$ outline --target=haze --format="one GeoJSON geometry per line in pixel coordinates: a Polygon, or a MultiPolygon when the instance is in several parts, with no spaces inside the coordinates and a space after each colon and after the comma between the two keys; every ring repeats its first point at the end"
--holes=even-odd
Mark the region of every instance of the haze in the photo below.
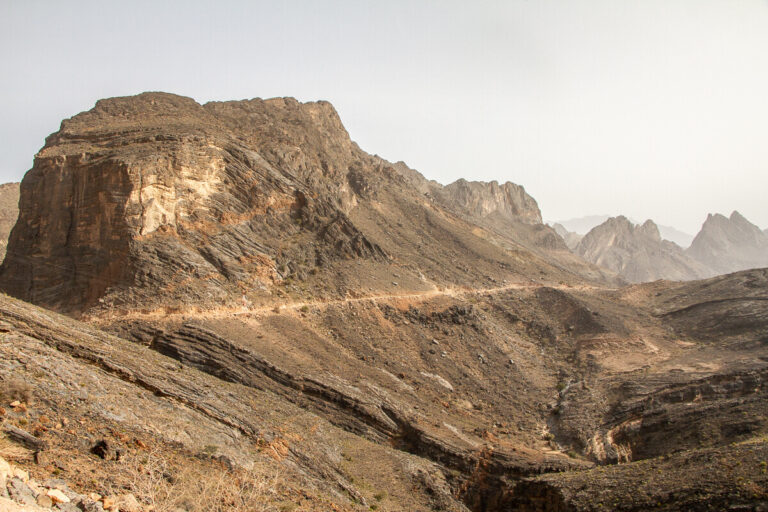
{"type": "Polygon", "coordinates": [[[47,136],[58,129],[60,120],[92,107],[96,99],[159,90],[190,96],[199,101],[293,96],[302,101],[324,99],[334,103],[353,139],[365,150],[394,161],[403,160],[429,178],[445,183],[461,178],[521,183],[537,200],[547,221],[605,212],[660,222],[695,234],[709,211],[728,214],[735,208],[762,228],[768,227],[768,144],[764,140],[768,130],[768,3],[764,1],[539,1],[459,2],[438,1],[260,2],[20,2],[1,0],[0,7],[0,181],[19,181],[47,136]]]}

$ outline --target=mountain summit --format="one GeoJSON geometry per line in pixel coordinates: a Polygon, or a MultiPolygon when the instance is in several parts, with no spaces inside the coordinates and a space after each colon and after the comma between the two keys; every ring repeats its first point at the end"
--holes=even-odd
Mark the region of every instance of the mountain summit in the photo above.
{"type": "Polygon", "coordinates": [[[608,220],[593,229],[583,237],[576,247],[575,252],[591,262],[614,271],[629,281],[638,283],[660,279],[679,280],[689,280],[704,277],[709,272],[704,266],[686,255],[684,251],[674,243],[662,239],[657,225],[651,219],[640,225],[633,224],[626,217],[620,216],[608,220]]]}
{"type": "Polygon", "coordinates": [[[768,266],[768,235],[749,221],[737,211],[733,211],[729,217],[719,214],[710,214],[687,251],[689,255],[708,266],[712,269],[711,275],[723,274],[753,268],[759,268],[768,266]]]}

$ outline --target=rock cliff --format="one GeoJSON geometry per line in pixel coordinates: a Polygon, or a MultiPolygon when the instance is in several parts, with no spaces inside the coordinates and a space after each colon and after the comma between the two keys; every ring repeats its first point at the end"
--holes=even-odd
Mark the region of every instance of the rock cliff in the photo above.
{"type": "Polygon", "coordinates": [[[522,186],[509,182],[500,184],[495,181],[488,182],[468,181],[460,179],[440,189],[440,193],[445,202],[465,211],[470,215],[481,219],[491,216],[499,216],[506,219],[519,221],[531,224],[542,224],[541,213],[535,200],[528,194],[522,186]]]}
{"type": "Polygon", "coordinates": [[[574,251],[588,261],[616,272],[628,281],[637,283],[660,279],[677,280],[689,280],[705,277],[709,271],[704,265],[687,256],[681,248],[673,243],[662,239],[656,225],[650,219],[641,225],[634,225],[626,217],[620,216],[608,220],[593,229],[583,237],[576,247],[574,251]]]}
{"type": "Polygon", "coordinates": [[[688,255],[712,269],[709,275],[723,274],[753,268],[768,267],[768,235],[753,224],[735,210],[729,217],[718,214],[710,214],[687,251],[688,255]]]}
{"type": "Polygon", "coordinates": [[[6,253],[7,243],[10,233],[18,217],[19,183],[8,183],[0,185],[0,262],[4,259],[6,253]]]}

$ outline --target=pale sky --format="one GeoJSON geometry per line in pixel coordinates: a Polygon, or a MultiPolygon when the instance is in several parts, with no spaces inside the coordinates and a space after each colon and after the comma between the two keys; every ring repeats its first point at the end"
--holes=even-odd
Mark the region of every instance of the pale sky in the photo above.
{"type": "Polygon", "coordinates": [[[333,102],[351,136],[365,150],[393,161],[403,160],[429,178],[445,183],[461,178],[521,183],[537,200],[547,221],[604,213],[653,220],[695,234],[708,213],[737,210],[765,230],[768,223],[768,0],[679,0],[329,1],[70,1],[0,0],[0,181],[18,181],[31,166],[33,157],[62,119],[88,109],[100,98],[160,90],[193,97],[198,101],[292,96],[302,101],[322,99],[333,102]]]}

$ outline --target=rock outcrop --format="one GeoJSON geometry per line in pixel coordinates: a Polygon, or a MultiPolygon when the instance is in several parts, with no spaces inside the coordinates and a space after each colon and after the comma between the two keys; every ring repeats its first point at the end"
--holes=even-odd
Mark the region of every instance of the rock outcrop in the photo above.
{"type": "Polygon", "coordinates": [[[753,224],[735,210],[729,217],[718,214],[710,214],[687,251],[688,255],[712,269],[708,276],[723,274],[754,268],[768,267],[768,235],[753,224]]]}
{"type": "Polygon", "coordinates": [[[522,186],[509,182],[500,184],[495,181],[488,182],[468,181],[460,179],[440,189],[440,194],[445,202],[465,211],[471,216],[481,219],[493,216],[498,216],[505,219],[519,221],[531,224],[542,224],[541,213],[535,200],[528,194],[522,186]]]}
{"type": "Polygon", "coordinates": [[[650,219],[641,225],[634,225],[626,217],[621,216],[610,219],[593,229],[583,237],[576,247],[574,251],[588,261],[616,272],[628,281],[636,283],[660,279],[677,280],[689,280],[705,277],[709,271],[704,265],[687,256],[681,248],[672,242],[662,240],[657,226],[650,219]]]}
{"type": "Polygon", "coordinates": [[[19,187],[19,183],[8,183],[0,185],[0,262],[4,259],[6,251],[8,238],[12,229],[15,224],[18,217],[19,187]]]}

